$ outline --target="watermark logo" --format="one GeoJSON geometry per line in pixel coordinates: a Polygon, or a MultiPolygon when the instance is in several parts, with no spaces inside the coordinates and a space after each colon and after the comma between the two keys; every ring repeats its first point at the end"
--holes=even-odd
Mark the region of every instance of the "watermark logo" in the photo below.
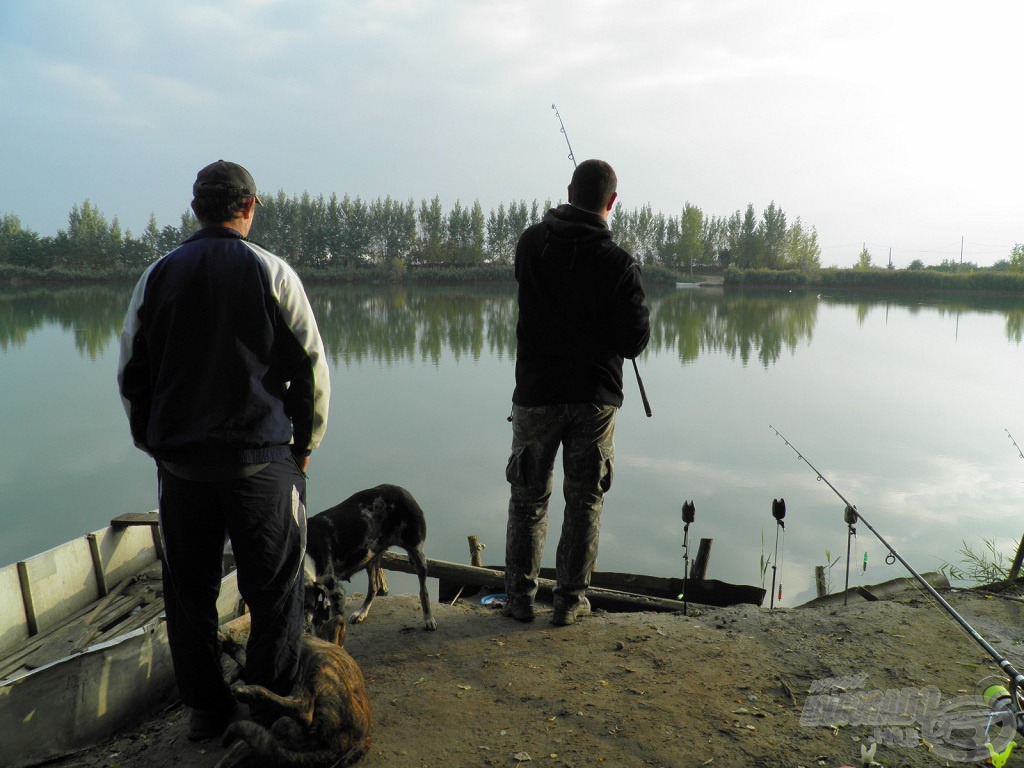
{"type": "Polygon", "coordinates": [[[988,706],[981,695],[970,695],[947,698],[934,686],[882,690],[866,688],[867,675],[818,679],[812,683],[801,713],[800,724],[807,726],[860,726],[873,728],[872,737],[875,743],[894,746],[915,747],[926,741],[938,758],[956,762],[975,762],[1005,751],[1016,732],[1016,723],[1012,712],[988,706]]]}

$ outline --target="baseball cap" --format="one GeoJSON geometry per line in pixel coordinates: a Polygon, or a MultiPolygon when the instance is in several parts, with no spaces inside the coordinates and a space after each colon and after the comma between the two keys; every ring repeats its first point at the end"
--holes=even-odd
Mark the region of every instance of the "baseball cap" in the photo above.
{"type": "Polygon", "coordinates": [[[223,160],[219,160],[199,170],[193,188],[193,197],[229,194],[233,194],[243,197],[253,196],[257,204],[263,205],[256,193],[256,185],[250,173],[243,167],[235,163],[223,160]]]}

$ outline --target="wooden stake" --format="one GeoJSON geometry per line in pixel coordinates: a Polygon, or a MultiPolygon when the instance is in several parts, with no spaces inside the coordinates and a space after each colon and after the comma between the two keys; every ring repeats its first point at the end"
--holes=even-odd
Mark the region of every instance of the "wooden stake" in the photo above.
{"type": "Polygon", "coordinates": [[[1013,580],[1017,578],[1024,559],[1024,536],[1023,534],[1021,540],[1009,573],[1009,580],[1013,580]]]}
{"type": "Polygon", "coordinates": [[[709,564],[711,547],[714,539],[706,538],[702,538],[699,544],[698,551],[690,571],[689,578],[690,582],[695,583],[699,583],[705,580],[709,564]]]}

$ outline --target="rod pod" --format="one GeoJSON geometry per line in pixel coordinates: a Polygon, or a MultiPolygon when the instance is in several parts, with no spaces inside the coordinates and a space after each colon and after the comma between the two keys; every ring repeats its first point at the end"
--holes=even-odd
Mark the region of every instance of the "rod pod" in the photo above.
{"type": "Polygon", "coordinates": [[[889,552],[891,557],[899,561],[934,599],[996,663],[1008,678],[1010,696],[1006,706],[1012,710],[1016,729],[1019,734],[1024,735],[1024,709],[1021,705],[1019,693],[1024,690],[1024,676],[1006,659],[959,614],[918,571],[911,566],[903,557],[811,462],[773,426],[769,427],[795,452],[799,460],[803,461],[815,474],[818,480],[824,482],[845,504],[844,516],[855,522],[859,519],[889,552]]]}
{"type": "Polygon", "coordinates": [[[689,569],[688,544],[688,536],[689,526],[695,519],[695,506],[693,501],[685,501],[682,510],[682,519],[684,523],[684,538],[682,546],[684,551],[684,578],[682,598],[683,600],[683,613],[687,616],[687,593],[689,569]]]}
{"type": "MultiPolygon", "coordinates": [[[[770,611],[774,608],[775,591],[778,556],[779,533],[780,529],[784,532],[785,526],[784,520],[786,512],[786,506],[784,498],[773,499],[772,506],[772,515],[777,523],[774,555],[772,563],[772,568],[773,574],[770,601],[770,611]]],[[[782,586],[780,582],[779,587],[779,599],[782,600],[782,586]]]]}

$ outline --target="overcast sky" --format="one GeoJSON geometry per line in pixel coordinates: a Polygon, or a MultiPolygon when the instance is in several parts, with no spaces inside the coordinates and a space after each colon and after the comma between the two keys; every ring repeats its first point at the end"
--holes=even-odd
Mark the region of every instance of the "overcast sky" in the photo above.
{"type": "Polygon", "coordinates": [[[445,208],[478,200],[487,212],[503,201],[563,199],[572,165],[551,104],[558,105],[577,160],[600,156],[617,168],[621,204],[676,215],[688,201],[710,215],[727,215],[752,203],[759,214],[771,201],[818,231],[824,265],[851,266],[866,242],[875,264],[929,262],[961,258],[986,266],[1004,257],[1024,235],[1024,184],[1021,41],[1024,2],[768,2],[764,0],[537,1],[489,2],[485,0],[300,2],[245,0],[150,2],[0,1],[0,213],[15,213],[24,226],[46,236],[66,227],[70,208],[87,200],[138,234],[154,212],[160,225],[175,224],[187,206],[196,170],[221,157],[248,167],[262,191],[426,200],[438,194],[445,208]]]}

